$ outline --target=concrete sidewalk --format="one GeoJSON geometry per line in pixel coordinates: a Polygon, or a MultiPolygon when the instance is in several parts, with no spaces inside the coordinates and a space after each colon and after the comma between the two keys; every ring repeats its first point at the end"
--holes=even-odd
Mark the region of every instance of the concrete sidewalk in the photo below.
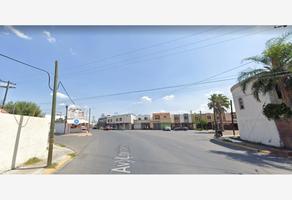
{"type": "Polygon", "coordinates": [[[55,172],[60,169],[73,159],[75,157],[75,153],[72,149],[67,148],[63,145],[57,145],[59,144],[55,145],[54,144],[52,167],[50,168],[46,168],[47,161],[46,159],[38,160],[40,161],[33,164],[28,165],[23,163],[20,167],[19,165],[15,170],[11,170],[1,173],[5,175],[8,174],[51,174],[55,172]]]}
{"type": "Polygon", "coordinates": [[[291,158],[292,156],[292,150],[287,149],[279,148],[274,147],[261,144],[254,143],[242,140],[238,137],[237,138],[230,136],[225,136],[223,137],[211,139],[211,141],[215,141],[219,143],[227,145],[231,145],[231,146],[245,149],[251,151],[257,152],[261,154],[278,156],[291,158]]]}

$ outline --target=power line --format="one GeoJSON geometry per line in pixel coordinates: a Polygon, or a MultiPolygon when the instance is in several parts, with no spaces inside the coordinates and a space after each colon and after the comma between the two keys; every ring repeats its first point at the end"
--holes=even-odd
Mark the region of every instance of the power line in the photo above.
{"type": "MultiPolygon", "coordinates": [[[[128,65],[138,63],[152,60],[162,58],[168,56],[175,55],[191,51],[197,50],[211,46],[217,45],[223,43],[238,39],[256,34],[267,31],[271,30],[270,29],[270,28],[268,29],[259,31],[254,33],[242,35],[238,37],[233,38],[220,41],[202,46],[188,49],[186,49],[179,51],[162,55],[160,56],[144,59],[135,61],[135,62],[124,63],[124,65],[127,64],[124,68],[129,67],[128,65]]],[[[117,68],[116,67],[113,67],[109,68],[102,68],[82,70],[78,71],[78,73],[93,71],[102,71],[113,68],[117,68]]],[[[113,63],[108,65],[103,65],[106,66],[112,65],[115,64],[119,64],[117,63],[113,63]]],[[[68,73],[66,73],[66,75],[70,73],[72,73],[70,72],[68,73]]],[[[177,47],[173,48],[174,49],[177,47]]],[[[76,71],[75,73],[77,73],[76,71]]]]}
{"type": "MultiPolygon", "coordinates": [[[[212,79],[216,77],[234,70],[238,69],[251,63],[253,62],[251,61],[237,66],[235,67],[229,68],[229,69],[213,75],[202,80],[192,83],[181,84],[177,85],[162,87],[150,89],[142,90],[129,91],[127,92],[117,93],[102,95],[90,97],[88,98],[90,99],[94,98],[98,98],[110,96],[117,96],[134,93],[138,93],[152,91],[169,89],[174,88],[178,88],[190,86],[197,84],[200,84],[205,82],[208,80],[212,79]]],[[[82,100],[85,98],[75,98],[75,100],[82,100]]],[[[42,103],[39,104],[50,104],[46,102],[42,103]]],[[[233,78],[231,79],[223,79],[226,80],[230,80],[235,79],[233,78]]],[[[88,97],[85,97],[86,100],[88,97]]]]}
{"type": "MultiPolygon", "coordinates": [[[[285,75],[290,74],[288,75],[292,74],[292,73],[286,72],[276,72],[278,73],[273,73],[277,75],[276,76],[276,77],[279,76],[285,75]]],[[[204,87],[201,87],[197,89],[196,90],[196,91],[204,89],[203,90],[209,89],[215,87],[213,86],[211,87],[206,87],[208,88],[204,87]]],[[[162,97],[158,97],[156,98],[154,99],[156,100],[152,100],[152,102],[156,101],[162,97]]],[[[130,105],[126,108],[129,108],[133,105],[130,105]]],[[[270,77],[266,75],[265,77],[270,77]]],[[[97,108],[95,107],[90,107],[93,108],[97,108]]],[[[275,76],[275,75],[271,75],[271,76],[275,76]]],[[[214,83],[216,83],[215,80],[214,83]]],[[[234,80],[236,79],[235,77],[234,80]]]]}
{"type": "MultiPolygon", "coordinates": [[[[170,49],[170,50],[179,48],[185,46],[187,46],[210,40],[214,39],[215,38],[222,37],[229,34],[240,31],[242,30],[235,30],[237,31],[232,31],[224,34],[213,37],[207,38],[197,41],[178,46],[175,47],[170,49]]],[[[112,69],[110,68],[99,68],[95,69],[96,67],[92,68],[89,68],[77,71],[78,72],[72,72],[72,69],[69,73],[65,73],[65,75],[71,74],[79,72],[84,72],[93,70],[96,71],[101,71],[107,69],[112,69]]],[[[151,46],[146,47],[139,49],[137,49],[138,51],[144,49],[152,48],[156,46],[158,46],[162,44],[168,43],[182,39],[187,37],[189,36],[183,36],[183,37],[168,41],[155,44],[151,46]]],[[[119,64],[124,61],[130,61],[134,59],[127,59],[121,61],[99,66],[100,67],[105,67],[119,64]]],[[[122,53],[108,57],[106,58],[109,58],[117,56],[125,55],[131,52],[133,53],[135,50],[131,51],[130,51],[123,53],[122,53]]],[[[155,55],[162,51],[157,51],[159,52],[152,52],[152,53],[136,57],[138,58],[145,57],[143,56],[155,55]]],[[[146,61],[149,60],[149,57],[148,59],[138,60],[136,62],[124,63],[125,64],[133,64],[138,63],[142,61],[146,61]]],[[[208,31],[203,31],[199,33],[195,33],[191,35],[198,35],[210,31],[210,28],[208,31]]],[[[155,59],[160,58],[161,56],[159,57],[154,57],[154,60],[155,59]]],[[[212,30],[219,29],[217,28],[213,28],[215,29],[211,29],[212,30]]],[[[166,55],[168,54],[164,55],[161,57],[168,56],[166,55]]],[[[151,61],[153,58],[152,59],[150,58],[151,61]]]]}
{"type": "Polygon", "coordinates": [[[51,80],[50,73],[47,71],[41,68],[34,66],[23,61],[21,61],[15,58],[13,58],[9,56],[5,55],[1,53],[0,52],[0,56],[1,56],[8,59],[24,65],[29,67],[33,69],[41,71],[47,74],[48,78],[48,86],[51,91],[53,91],[53,90],[50,85],[51,84],[51,80]]]}
{"type": "MultiPolygon", "coordinates": [[[[103,71],[103,70],[115,68],[116,67],[108,67],[114,65],[121,64],[121,62],[130,61],[123,64],[133,64],[138,63],[142,61],[146,61],[149,60],[149,58],[143,59],[142,60],[139,58],[143,58],[146,56],[156,55],[161,52],[178,49],[184,47],[189,46],[207,41],[212,40],[216,38],[222,37],[229,34],[241,31],[243,30],[234,30],[236,31],[231,31],[227,33],[220,35],[214,36],[216,37],[211,37],[200,40],[177,46],[165,50],[161,50],[154,52],[142,55],[129,59],[122,60],[117,62],[97,66],[83,69],[84,70],[75,71],[75,72],[71,70],[69,71],[71,72],[65,73],[65,75],[83,72],[94,71],[103,71]],[[139,59],[137,60],[135,62],[135,59],[139,59]],[[134,63],[133,61],[134,59],[134,63]]],[[[161,56],[158,57],[155,57],[151,58],[150,56],[150,60],[160,58],[161,56]]],[[[162,56],[163,57],[169,55],[167,54],[163,55],[162,56]]],[[[174,53],[170,54],[171,55],[174,53]]]]}
{"type": "MultiPolygon", "coordinates": [[[[50,89],[50,90],[54,91],[53,90],[50,85],[50,79],[51,81],[50,73],[42,68],[34,66],[34,65],[29,64],[25,62],[9,56],[5,55],[1,53],[0,52],[0,56],[2,56],[3,57],[11,60],[24,65],[36,70],[38,70],[44,72],[48,75],[48,85],[50,89]]],[[[75,103],[69,94],[65,87],[61,81],[59,81],[58,85],[58,89],[60,84],[61,86],[64,90],[70,100],[74,105],[75,103]]],[[[3,82],[2,79],[1,82],[3,82]]]]}
{"type": "Polygon", "coordinates": [[[59,81],[59,85],[61,85],[67,95],[71,102],[75,105],[75,102],[74,101],[69,94],[63,84],[62,81],[59,81]]]}
{"type": "MultiPolygon", "coordinates": [[[[105,97],[116,96],[124,95],[129,94],[139,93],[155,91],[163,90],[167,89],[178,88],[189,86],[199,85],[204,84],[210,83],[214,83],[232,80],[236,80],[238,78],[232,78],[216,80],[206,81],[208,78],[203,81],[194,82],[190,83],[181,84],[168,86],[155,88],[138,90],[128,91],[124,92],[116,93],[101,95],[87,97],[81,98],[75,98],[75,100],[83,100],[99,98],[105,97]]],[[[288,72],[281,72],[277,73],[273,73],[273,75],[267,75],[262,77],[274,77],[281,76],[289,74],[292,74],[292,73],[288,72]]],[[[214,75],[215,76],[210,76],[213,78],[216,76],[214,75]]],[[[234,68],[238,68],[240,66],[238,66],[234,68]]],[[[250,62],[245,64],[250,64],[250,62]]],[[[222,74],[221,72],[220,74],[222,74]]]]}
{"type": "Polygon", "coordinates": [[[179,37],[175,39],[169,40],[162,42],[157,43],[147,46],[140,48],[139,48],[132,50],[120,53],[110,56],[99,59],[96,62],[95,60],[84,64],[74,66],[77,67],[79,67],[93,64],[94,63],[102,62],[102,61],[118,57],[131,54],[136,53],[140,51],[148,49],[152,49],[152,48],[167,44],[172,43],[176,41],[182,40],[186,38],[192,37],[200,34],[209,32],[209,31],[218,29],[218,27],[214,28],[211,28],[206,31],[202,31],[198,33],[194,33],[189,35],[184,35],[186,36],[179,37]]]}
{"type": "Polygon", "coordinates": [[[198,82],[183,84],[179,85],[175,85],[162,87],[148,89],[140,90],[136,90],[124,92],[108,94],[95,96],[80,98],[75,98],[75,100],[83,100],[99,98],[104,97],[117,96],[129,94],[139,93],[155,91],[169,89],[182,87],[187,86],[202,84],[217,82],[220,82],[229,80],[233,80],[236,78],[230,78],[228,79],[217,80],[206,82],[198,82]]]}

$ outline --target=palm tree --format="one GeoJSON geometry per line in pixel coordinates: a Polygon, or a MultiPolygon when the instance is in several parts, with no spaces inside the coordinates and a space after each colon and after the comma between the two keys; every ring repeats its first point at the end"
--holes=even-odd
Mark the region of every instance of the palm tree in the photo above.
{"type": "Polygon", "coordinates": [[[252,83],[251,87],[252,93],[257,100],[260,101],[259,94],[265,94],[275,89],[280,92],[284,103],[289,107],[292,108],[292,57],[292,43],[287,41],[287,40],[291,33],[287,33],[280,37],[272,39],[266,42],[266,47],[262,54],[257,56],[251,57],[245,59],[253,62],[261,64],[264,68],[259,68],[243,72],[239,75],[238,80],[242,88],[243,92],[245,92],[248,84],[252,83]]]}
{"type": "Polygon", "coordinates": [[[217,126],[216,121],[217,116],[219,116],[220,124],[219,130],[224,131],[223,120],[223,115],[225,111],[226,113],[226,109],[228,109],[230,104],[229,103],[229,98],[222,94],[212,94],[210,98],[209,97],[209,101],[208,105],[209,109],[213,109],[214,115],[215,126],[217,126]]]}

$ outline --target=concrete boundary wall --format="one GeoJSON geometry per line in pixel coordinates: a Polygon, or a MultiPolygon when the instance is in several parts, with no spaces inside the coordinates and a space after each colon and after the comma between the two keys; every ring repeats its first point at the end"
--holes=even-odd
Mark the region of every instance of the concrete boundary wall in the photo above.
{"type": "Polygon", "coordinates": [[[45,159],[47,155],[48,137],[50,121],[46,118],[35,117],[15,115],[10,114],[0,113],[0,171],[8,170],[18,166],[33,157],[45,159]]]}

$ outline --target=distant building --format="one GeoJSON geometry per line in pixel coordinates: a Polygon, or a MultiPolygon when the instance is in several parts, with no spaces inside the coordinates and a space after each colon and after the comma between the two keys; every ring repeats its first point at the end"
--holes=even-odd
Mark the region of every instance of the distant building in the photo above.
{"type": "Polygon", "coordinates": [[[65,133],[75,133],[88,132],[89,126],[89,124],[86,118],[84,110],[74,105],[68,107],[67,117],[67,121],[64,120],[65,117],[61,115],[56,115],[56,118],[59,117],[55,125],[55,133],[60,134],[65,133]]]}
{"type": "Polygon", "coordinates": [[[264,104],[275,103],[282,103],[281,94],[275,90],[264,95],[260,95],[261,102],[257,101],[254,97],[251,90],[251,85],[253,84],[248,84],[245,94],[242,90],[239,84],[235,84],[231,89],[232,94],[236,112],[240,135],[242,139],[253,142],[279,147],[283,147],[292,148],[292,119],[282,120],[269,120],[264,116],[262,108],[264,104]]]}
{"type": "Polygon", "coordinates": [[[155,130],[161,130],[165,128],[166,127],[171,127],[171,116],[169,112],[161,112],[157,113],[153,113],[152,116],[151,124],[151,128],[155,130]]]}
{"type": "MultiPolygon", "coordinates": [[[[215,125],[214,114],[212,113],[202,113],[200,114],[195,114],[195,121],[197,122],[201,119],[207,121],[207,129],[215,129],[215,125]]],[[[224,113],[222,119],[223,117],[223,126],[225,130],[232,130],[232,122],[231,113],[224,113]]],[[[233,118],[234,125],[234,129],[237,130],[238,130],[238,128],[236,114],[234,111],[233,114],[234,120],[233,118]]],[[[218,126],[220,123],[220,119],[218,115],[216,119],[218,126]]]]}
{"type": "Polygon", "coordinates": [[[151,127],[151,116],[149,115],[137,115],[135,120],[134,121],[134,129],[150,129],[151,127]]]}
{"type": "Polygon", "coordinates": [[[113,129],[124,130],[129,130],[134,128],[134,121],[136,118],[137,117],[133,114],[121,114],[123,115],[118,115],[108,116],[107,119],[107,125],[111,126],[113,129]]]}
{"type": "Polygon", "coordinates": [[[96,124],[96,126],[98,129],[103,128],[105,128],[107,125],[107,118],[111,116],[109,115],[107,116],[101,116],[98,120],[96,124]]]}
{"type": "Polygon", "coordinates": [[[194,129],[195,125],[194,127],[193,118],[193,114],[187,113],[183,113],[185,114],[171,114],[171,127],[172,129],[176,127],[188,127],[190,129],[194,129]]]}

